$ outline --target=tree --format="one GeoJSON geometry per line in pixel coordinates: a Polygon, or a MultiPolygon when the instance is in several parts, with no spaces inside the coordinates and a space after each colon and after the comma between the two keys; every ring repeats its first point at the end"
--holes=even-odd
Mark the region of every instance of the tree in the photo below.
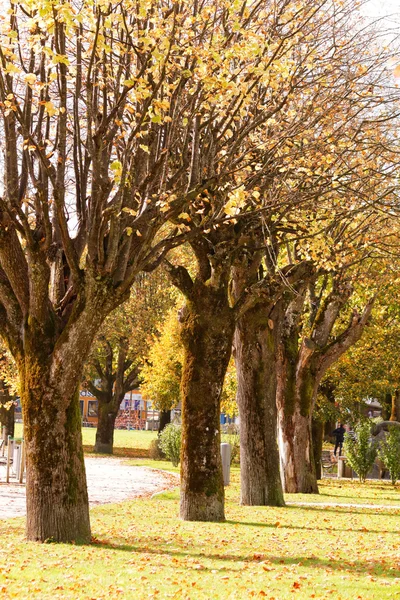
{"type": "Polygon", "coordinates": [[[313,493],[318,492],[312,446],[311,419],[320,381],[327,370],[344,352],[359,339],[371,314],[374,298],[367,303],[362,311],[354,309],[347,326],[335,332],[334,327],[341,312],[346,306],[352,290],[346,277],[341,273],[331,278],[331,289],[324,297],[320,294],[318,301],[313,289],[311,295],[313,302],[309,315],[310,328],[304,332],[303,310],[307,291],[305,286],[296,299],[290,303],[285,314],[280,342],[280,359],[278,367],[278,410],[283,449],[282,458],[284,464],[285,484],[286,491],[294,492],[313,493]]]}
{"type": "MultiPolygon", "coordinates": [[[[197,518],[196,504],[202,505],[202,515],[210,508],[210,514],[223,518],[223,498],[220,484],[211,491],[208,482],[220,481],[220,471],[216,439],[200,441],[203,431],[212,431],[216,427],[226,360],[230,345],[231,325],[241,311],[242,298],[237,305],[228,292],[230,285],[230,270],[238,253],[252,248],[255,224],[249,225],[250,206],[252,193],[265,233],[272,222],[288,220],[292,211],[296,217],[302,207],[308,206],[309,212],[306,223],[309,229],[318,229],[319,222],[311,223],[310,219],[318,210],[317,199],[325,198],[327,211],[343,200],[343,206],[350,207],[354,199],[361,200],[363,184],[369,183],[378,203],[391,194],[382,194],[382,180],[393,181],[396,157],[390,145],[386,147],[389,170],[376,168],[381,161],[382,144],[379,137],[384,126],[395,115],[389,97],[383,103],[386,119],[373,121],[382,123],[372,145],[376,150],[369,158],[360,154],[373,135],[374,128],[366,123],[379,104],[371,95],[371,82],[388,82],[388,76],[382,56],[368,57],[364,68],[359,69],[359,61],[364,62],[359,45],[352,45],[347,25],[339,33],[343,36],[337,63],[333,61],[325,39],[339,35],[331,7],[314,6],[309,13],[308,6],[296,14],[296,21],[286,20],[291,5],[280,5],[281,12],[263,11],[264,31],[268,31],[273,45],[281,25],[285,23],[278,45],[279,51],[268,65],[260,62],[259,71],[265,67],[264,81],[269,80],[267,96],[261,83],[258,96],[263,98],[263,105],[274,112],[268,121],[265,135],[261,137],[248,168],[236,169],[237,194],[227,195],[227,203],[221,196],[221,189],[208,189],[198,213],[187,211],[188,227],[195,227],[205,215],[212,216],[209,232],[198,245],[190,241],[198,262],[197,272],[189,275],[175,265],[170,268],[176,284],[186,297],[186,311],[182,320],[182,332],[187,338],[182,389],[187,395],[183,405],[183,453],[187,458],[182,463],[182,495],[181,514],[186,518],[197,518]],[[227,348],[219,344],[216,353],[217,327],[224,332],[227,348]],[[232,217],[230,230],[228,219],[221,225],[217,218],[223,212],[232,217]],[[209,384],[209,388],[200,389],[199,383],[203,370],[209,384]],[[283,78],[274,79],[283,64],[290,65],[283,78]],[[202,455],[190,456],[190,447],[201,448],[202,455]],[[309,70],[304,65],[311,53],[313,57],[309,70]],[[354,83],[349,96],[348,76],[354,83]],[[301,37],[302,26],[310,35],[301,37]],[[199,401],[205,396],[209,397],[209,404],[199,401]],[[200,464],[207,464],[207,469],[200,469],[200,464]],[[203,340],[212,341],[208,348],[203,340]],[[312,49],[307,43],[312,38],[312,49]],[[212,363],[214,376],[209,371],[212,363]]],[[[350,20],[354,5],[345,4],[340,7],[341,18],[350,20]]],[[[252,123],[263,118],[258,102],[252,109],[252,123]]],[[[300,235],[312,237],[305,225],[300,235]]],[[[373,38],[370,30],[364,40],[373,38]]]]}
{"type": "Polygon", "coordinates": [[[163,411],[167,411],[177,406],[180,400],[180,389],[183,355],[183,350],[179,335],[178,309],[175,305],[168,313],[157,336],[153,336],[153,342],[150,347],[145,363],[141,371],[141,389],[144,396],[151,399],[157,409],[163,411]]]}
{"type": "MultiPolygon", "coordinates": [[[[88,2],[77,5],[51,2],[12,3],[0,31],[0,95],[4,156],[4,192],[0,205],[0,331],[17,363],[21,384],[27,468],[27,536],[29,540],[90,541],[90,525],[80,426],[78,391],[84,364],[94,339],[108,314],[128,298],[129,290],[139,272],[156,268],[169,248],[185,239],[184,215],[179,219],[181,230],[164,226],[213,183],[216,167],[228,193],[232,185],[227,174],[243,154],[243,144],[230,142],[232,126],[225,107],[230,90],[236,90],[241,103],[232,116],[246,112],[254,96],[245,71],[232,76],[232,59],[228,46],[235,52],[241,45],[234,30],[242,17],[239,9],[216,8],[220,33],[216,35],[209,5],[184,4],[172,6],[163,0],[155,6],[127,2],[105,6],[88,2]],[[218,167],[210,136],[200,149],[199,141],[200,113],[205,121],[219,125],[218,167]],[[246,102],[236,80],[239,76],[248,92],[246,102]]],[[[246,40],[244,56],[252,70],[259,59],[254,56],[254,44],[246,40]]],[[[245,139],[250,116],[240,129],[233,127],[238,140],[245,139]]],[[[250,129],[261,126],[258,120],[250,129]]]]}
{"type": "Polygon", "coordinates": [[[396,299],[398,287],[398,277],[396,263],[390,258],[387,262],[386,276],[381,284],[381,294],[377,301],[372,321],[361,341],[333,367],[327,372],[335,388],[335,398],[340,408],[351,410],[353,405],[363,407],[364,411],[368,411],[368,406],[364,401],[376,398],[381,403],[383,419],[400,420],[400,402],[399,398],[400,380],[400,358],[398,350],[400,346],[399,314],[396,299]]]}
{"type": "Polygon", "coordinates": [[[122,305],[107,319],[98,336],[86,367],[87,376],[86,387],[98,399],[98,421],[94,451],[102,453],[112,453],[115,421],[125,394],[139,385],[140,375],[152,336],[165,312],[174,301],[173,291],[167,284],[166,276],[159,270],[151,275],[144,273],[138,277],[128,300],[122,305]],[[97,386],[92,379],[98,380],[97,386]]]}

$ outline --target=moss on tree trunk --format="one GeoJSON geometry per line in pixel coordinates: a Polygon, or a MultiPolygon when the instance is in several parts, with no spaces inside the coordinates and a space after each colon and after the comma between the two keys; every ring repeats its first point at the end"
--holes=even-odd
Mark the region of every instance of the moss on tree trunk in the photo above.
{"type": "Polygon", "coordinates": [[[76,343],[78,333],[69,337],[62,346],[57,347],[56,359],[50,331],[42,331],[33,324],[25,336],[25,353],[23,362],[19,365],[26,457],[27,482],[26,487],[27,509],[27,538],[32,541],[89,542],[91,538],[88,497],[82,443],[81,416],[79,402],[79,387],[84,361],[93,337],[89,326],[85,333],[79,332],[80,347],[76,343]]]}
{"type": "Polygon", "coordinates": [[[279,453],[277,441],[276,378],[276,342],[273,322],[268,319],[266,308],[263,304],[258,304],[255,308],[245,313],[238,321],[235,336],[235,357],[237,370],[238,388],[237,396],[240,416],[241,502],[246,505],[259,505],[284,506],[284,501],[280,472],[279,453]]]}
{"type": "Polygon", "coordinates": [[[181,496],[180,516],[185,520],[206,521],[224,521],[224,491],[220,450],[220,400],[224,379],[230,356],[234,329],[234,319],[233,312],[228,304],[226,290],[216,290],[210,286],[199,284],[199,288],[192,301],[188,301],[183,312],[182,325],[182,338],[184,346],[184,359],[181,388],[182,402],[181,496]]]}
{"type": "Polygon", "coordinates": [[[38,379],[37,374],[27,371],[25,377],[22,394],[27,473],[27,483],[26,488],[28,520],[26,529],[28,540],[41,541],[49,540],[67,542],[89,542],[91,538],[88,504],[88,500],[81,432],[81,420],[78,388],[72,398],[65,398],[63,390],[47,386],[45,377],[38,379]]]}

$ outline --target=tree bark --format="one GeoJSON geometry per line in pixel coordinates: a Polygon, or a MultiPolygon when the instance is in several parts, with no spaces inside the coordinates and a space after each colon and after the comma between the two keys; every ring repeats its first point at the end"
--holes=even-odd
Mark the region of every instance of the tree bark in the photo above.
{"type": "Polygon", "coordinates": [[[26,364],[23,382],[22,398],[27,474],[26,496],[27,502],[27,536],[28,540],[67,542],[89,542],[91,538],[86,480],[82,444],[78,386],[70,398],[66,398],[65,390],[61,384],[58,388],[53,383],[49,385],[49,365],[39,363],[36,356],[26,364]]]}
{"type": "Polygon", "coordinates": [[[3,385],[3,389],[0,392],[0,429],[4,426],[6,430],[6,440],[8,435],[14,438],[15,424],[15,409],[13,399],[10,395],[9,391],[6,385],[3,385]]]}
{"type": "Polygon", "coordinates": [[[268,306],[260,303],[245,313],[238,321],[235,334],[235,356],[238,385],[237,396],[240,419],[241,494],[241,503],[247,505],[256,505],[285,506],[280,471],[279,453],[277,439],[276,376],[276,339],[273,322],[268,315],[268,306]]]}
{"type": "Polygon", "coordinates": [[[159,426],[158,431],[158,435],[160,435],[163,430],[167,425],[171,423],[171,410],[161,410],[160,413],[159,426]]]}
{"type": "Polygon", "coordinates": [[[305,289],[303,288],[286,309],[280,328],[277,367],[277,398],[279,433],[279,443],[285,493],[318,493],[318,488],[313,457],[311,425],[311,414],[315,383],[310,366],[307,362],[311,350],[304,344],[299,349],[299,321],[303,310],[305,289]]]}
{"type": "Polygon", "coordinates": [[[225,520],[224,509],[224,491],[220,447],[220,401],[223,384],[230,357],[234,331],[234,314],[228,303],[226,286],[218,287],[196,282],[193,292],[183,311],[182,318],[182,337],[184,348],[184,359],[181,388],[182,404],[181,494],[180,511],[181,519],[199,521],[221,521],[225,520]]]}
{"type": "Polygon", "coordinates": [[[96,433],[95,443],[93,451],[96,453],[109,454],[113,454],[114,432],[116,418],[118,414],[119,406],[116,411],[112,401],[107,403],[98,401],[98,421],[96,433]]]}
{"type": "Polygon", "coordinates": [[[318,493],[318,487],[316,479],[316,474],[313,456],[313,451],[311,425],[309,416],[301,414],[299,407],[296,406],[294,414],[286,415],[284,409],[278,409],[280,429],[280,440],[283,474],[284,472],[284,488],[287,493],[318,493]]]}
{"type": "Polygon", "coordinates": [[[301,493],[318,493],[313,451],[311,420],[319,384],[326,371],[352,345],[359,340],[370,316],[375,298],[371,298],[360,315],[355,310],[346,329],[332,339],[332,330],[343,306],[351,294],[352,288],[339,277],[333,281],[332,290],[319,306],[318,310],[311,310],[311,332],[309,337],[304,336],[300,344],[301,317],[305,298],[304,294],[299,294],[288,307],[283,320],[279,348],[277,395],[282,463],[284,474],[284,488],[286,492],[301,493]]]}
{"type": "Polygon", "coordinates": [[[26,493],[27,503],[27,538],[31,541],[45,541],[89,543],[91,539],[88,498],[82,442],[79,388],[85,361],[95,334],[102,323],[103,294],[89,298],[90,306],[75,316],[69,327],[58,337],[49,319],[44,330],[33,318],[24,333],[24,354],[18,367],[20,373],[27,477],[26,493]]]}
{"type": "Polygon", "coordinates": [[[317,480],[322,480],[322,467],[321,460],[323,444],[324,436],[324,424],[322,421],[312,418],[312,432],[313,452],[315,468],[316,476],[317,480]]]}

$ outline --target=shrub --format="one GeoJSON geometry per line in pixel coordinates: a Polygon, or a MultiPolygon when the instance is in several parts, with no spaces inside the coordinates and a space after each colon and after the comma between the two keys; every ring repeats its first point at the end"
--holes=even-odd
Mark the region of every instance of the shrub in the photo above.
{"type": "Polygon", "coordinates": [[[355,428],[354,435],[345,434],[345,445],[344,447],[347,461],[353,469],[358,475],[361,482],[364,482],[368,473],[371,469],[377,455],[377,447],[375,443],[371,441],[370,428],[370,421],[365,421],[359,423],[355,428]]]}
{"type": "Polygon", "coordinates": [[[382,441],[378,452],[379,456],[389,471],[391,479],[393,485],[395,485],[397,480],[400,479],[400,428],[393,426],[389,426],[387,435],[384,441],[382,441]]]}
{"type": "Polygon", "coordinates": [[[157,438],[151,441],[149,447],[149,455],[152,460],[162,460],[166,458],[160,446],[160,441],[158,437],[157,438]]]}
{"type": "Polygon", "coordinates": [[[171,423],[166,426],[163,430],[160,435],[160,442],[159,444],[162,451],[165,455],[167,459],[171,461],[174,466],[178,466],[180,460],[181,438],[181,427],[179,424],[171,423]]]}

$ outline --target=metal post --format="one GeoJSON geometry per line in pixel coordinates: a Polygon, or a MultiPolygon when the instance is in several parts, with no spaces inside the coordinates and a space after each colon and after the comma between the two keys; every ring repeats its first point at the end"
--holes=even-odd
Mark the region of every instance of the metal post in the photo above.
{"type": "Polygon", "coordinates": [[[10,472],[9,474],[10,469],[11,451],[11,437],[9,434],[8,439],[7,454],[6,473],[6,483],[9,483],[9,478],[10,472]]]}
{"type": "Polygon", "coordinates": [[[221,454],[222,462],[223,476],[224,486],[229,485],[230,481],[230,473],[231,451],[231,445],[228,443],[221,443],[220,448],[221,446],[221,454]]]}
{"type": "Polygon", "coordinates": [[[339,479],[343,478],[344,474],[345,464],[344,458],[343,457],[339,457],[337,467],[338,465],[337,478],[339,479]]]}
{"type": "Polygon", "coordinates": [[[19,479],[19,483],[21,484],[23,483],[23,479],[25,462],[25,447],[24,440],[22,440],[21,445],[21,451],[20,466],[19,479]]]}
{"type": "Polygon", "coordinates": [[[4,457],[5,451],[5,449],[7,437],[6,432],[7,434],[6,428],[4,425],[2,428],[2,437],[3,441],[2,450],[2,457],[4,457]]]}

